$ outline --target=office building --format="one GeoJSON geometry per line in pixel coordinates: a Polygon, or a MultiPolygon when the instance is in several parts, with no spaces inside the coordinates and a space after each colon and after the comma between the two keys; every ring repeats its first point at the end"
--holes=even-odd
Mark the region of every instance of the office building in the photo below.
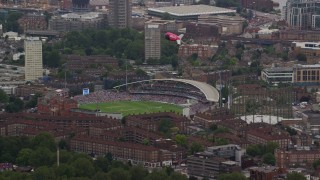
{"type": "Polygon", "coordinates": [[[43,72],[42,53],[42,41],[32,40],[27,40],[24,42],[25,56],[25,80],[28,81],[33,81],[43,76],[43,72]]]}
{"type": "MultiPolygon", "coordinates": [[[[236,156],[236,160],[242,156],[241,149],[239,146],[230,144],[232,145],[218,146],[209,147],[203,152],[199,152],[187,158],[188,166],[187,170],[189,175],[199,177],[212,179],[217,177],[221,174],[225,173],[238,172],[241,170],[241,166],[239,166],[239,161],[237,162],[229,159],[234,159],[236,156]]],[[[240,162],[241,164],[241,159],[240,162]]]]}
{"type": "Polygon", "coordinates": [[[293,68],[287,67],[275,67],[271,68],[267,68],[262,70],[261,75],[261,79],[266,82],[273,84],[286,83],[292,83],[293,81],[293,68]]]}
{"type": "Polygon", "coordinates": [[[292,28],[301,29],[309,29],[312,27],[312,23],[313,15],[317,15],[317,12],[320,7],[320,0],[288,0],[286,4],[287,5],[283,7],[283,12],[285,12],[284,16],[283,18],[287,21],[288,25],[292,27],[292,28]]]}
{"type": "Polygon", "coordinates": [[[308,57],[316,57],[316,58],[320,56],[320,42],[293,42],[293,47],[295,54],[304,54],[308,57]]]}
{"type": "Polygon", "coordinates": [[[131,27],[131,19],[132,13],[131,0],[109,0],[109,24],[111,27],[118,28],[124,28],[131,27]]]}
{"type": "Polygon", "coordinates": [[[293,67],[294,76],[294,83],[297,85],[301,85],[305,86],[312,85],[319,85],[320,83],[320,64],[310,65],[303,65],[298,64],[293,67]]]}
{"type": "Polygon", "coordinates": [[[148,59],[160,59],[161,55],[161,38],[160,25],[157,23],[150,22],[146,22],[145,25],[145,61],[146,63],[148,59]]]}

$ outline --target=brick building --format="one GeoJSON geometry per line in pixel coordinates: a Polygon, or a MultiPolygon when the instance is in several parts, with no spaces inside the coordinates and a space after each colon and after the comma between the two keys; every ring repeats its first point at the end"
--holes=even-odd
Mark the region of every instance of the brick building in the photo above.
{"type": "Polygon", "coordinates": [[[126,125],[136,127],[150,131],[158,131],[161,120],[167,120],[171,121],[175,125],[174,126],[179,128],[179,132],[184,133],[186,133],[187,129],[188,128],[186,128],[189,123],[189,119],[183,116],[170,112],[165,112],[161,113],[154,113],[150,114],[136,115],[130,116],[126,118],[126,125]]]}
{"type": "Polygon", "coordinates": [[[203,60],[206,60],[212,57],[215,53],[215,46],[208,45],[196,44],[182,44],[179,48],[178,52],[178,56],[184,58],[189,57],[194,54],[197,54],[197,57],[203,60]]]}
{"type": "Polygon", "coordinates": [[[255,167],[249,168],[250,174],[250,180],[272,180],[277,179],[277,178],[279,175],[285,173],[280,168],[272,166],[267,166],[263,167],[255,167]]]}
{"type": "Polygon", "coordinates": [[[118,68],[118,61],[116,58],[104,55],[85,56],[73,55],[69,55],[67,58],[66,66],[69,70],[73,71],[86,69],[89,68],[98,69],[102,68],[103,69],[106,67],[104,66],[109,66],[113,68],[118,68]]]}
{"type": "Polygon", "coordinates": [[[28,30],[46,30],[48,25],[44,15],[28,14],[18,20],[19,25],[23,30],[24,32],[28,30]]]}
{"type": "Polygon", "coordinates": [[[139,144],[124,142],[107,141],[102,139],[94,138],[87,136],[77,136],[71,139],[71,150],[78,152],[88,153],[92,153],[96,155],[104,155],[108,153],[112,154],[114,159],[127,161],[130,160],[132,164],[141,164],[147,167],[161,167],[160,158],[160,152],[158,148],[153,147],[139,144]]]}
{"type": "Polygon", "coordinates": [[[241,0],[240,3],[241,3],[241,7],[251,9],[263,11],[271,11],[273,8],[273,1],[271,0],[241,0]]]}
{"type": "Polygon", "coordinates": [[[250,129],[247,133],[247,139],[250,143],[257,144],[266,144],[269,142],[274,142],[278,143],[280,148],[287,148],[288,146],[291,142],[290,136],[287,133],[275,128],[258,128],[256,129],[250,129]]]}
{"type": "Polygon", "coordinates": [[[55,116],[61,116],[68,115],[72,112],[69,110],[78,108],[78,104],[77,101],[72,99],[68,98],[68,95],[63,93],[63,90],[55,90],[57,91],[50,92],[43,97],[38,98],[38,113],[41,114],[45,114],[55,116]]]}
{"type": "Polygon", "coordinates": [[[202,23],[190,22],[186,24],[186,36],[190,37],[191,38],[196,42],[208,42],[206,43],[218,42],[216,41],[220,38],[221,30],[222,32],[221,27],[220,28],[217,24],[209,23],[202,23]]]}
{"type": "Polygon", "coordinates": [[[279,31],[279,36],[280,40],[292,40],[299,41],[297,40],[304,41],[320,41],[320,33],[319,31],[315,31],[297,30],[281,30],[283,31],[279,31]]]}
{"type": "Polygon", "coordinates": [[[320,159],[320,150],[291,150],[277,149],[275,152],[276,164],[278,167],[283,168],[288,168],[292,166],[301,165],[299,166],[308,165],[312,165],[313,162],[319,159],[320,159]]]}

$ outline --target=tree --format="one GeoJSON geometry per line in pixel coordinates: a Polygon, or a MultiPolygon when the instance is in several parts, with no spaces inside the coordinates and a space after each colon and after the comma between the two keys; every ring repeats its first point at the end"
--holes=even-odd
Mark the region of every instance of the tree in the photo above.
{"type": "Polygon", "coordinates": [[[172,20],[173,19],[171,15],[170,14],[166,12],[166,13],[163,14],[162,19],[163,20],[172,20]]]}
{"type": "Polygon", "coordinates": [[[144,176],[145,178],[148,174],[148,171],[141,166],[134,166],[130,169],[131,179],[134,180],[139,180],[144,179],[144,176]]]}
{"type": "Polygon", "coordinates": [[[193,142],[190,147],[189,150],[189,154],[193,155],[195,153],[200,152],[204,150],[204,148],[201,144],[197,142],[193,142]]]}
{"type": "Polygon", "coordinates": [[[33,174],[33,178],[37,180],[55,180],[56,178],[55,179],[55,174],[52,168],[49,168],[45,166],[40,166],[42,167],[37,168],[35,172],[33,174]]]}
{"type": "Polygon", "coordinates": [[[111,161],[109,161],[107,157],[98,157],[94,162],[95,167],[99,169],[104,172],[108,172],[108,169],[111,163],[111,161]]]}
{"type": "Polygon", "coordinates": [[[9,100],[9,98],[7,94],[1,89],[0,90],[0,103],[7,103],[9,100]]]}
{"type": "Polygon", "coordinates": [[[234,172],[235,173],[226,174],[222,174],[218,176],[218,180],[247,180],[247,179],[244,175],[240,173],[234,172]]]}
{"type": "Polygon", "coordinates": [[[181,134],[177,134],[175,137],[175,141],[178,145],[183,146],[185,147],[187,144],[187,140],[186,136],[181,134]]]}
{"type": "Polygon", "coordinates": [[[264,154],[262,158],[263,158],[263,163],[271,165],[275,165],[276,159],[275,161],[275,156],[271,153],[267,153],[265,154],[264,154]]]}
{"type": "Polygon", "coordinates": [[[60,164],[60,165],[56,167],[55,172],[57,177],[66,177],[68,179],[75,176],[75,171],[74,167],[71,166],[67,164],[60,164]]]}
{"type": "Polygon", "coordinates": [[[298,61],[307,61],[307,58],[305,54],[303,54],[299,53],[297,56],[298,61]]]}
{"type": "Polygon", "coordinates": [[[295,172],[291,172],[293,173],[289,173],[288,172],[287,177],[285,180],[307,180],[307,179],[303,174],[295,172]]]}
{"type": "Polygon", "coordinates": [[[160,122],[158,130],[162,133],[168,135],[170,132],[170,130],[173,126],[173,124],[171,120],[169,119],[164,119],[160,120],[160,122]]]}
{"type": "Polygon", "coordinates": [[[11,99],[10,97],[10,103],[6,105],[8,106],[5,107],[6,112],[12,113],[21,112],[23,110],[24,106],[24,102],[19,98],[12,97],[11,99]]]}
{"type": "Polygon", "coordinates": [[[41,147],[48,148],[50,151],[55,152],[56,150],[56,146],[55,141],[53,137],[50,133],[46,132],[42,132],[44,133],[41,133],[36,136],[32,139],[33,147],[36,148],[41,147]]]}
{"type": "Polygon", "coordinates": [[[269,153],[274,154],[275,149],[279,148],[279,144],[276,142],[271,142],[271,141],[267,143],[266,146],[266,152],[269,153]]]}
{"type": "Polygon", "coordinates": [[[164,170],[154,170],[153,172],[148,174],[148,176],[144,179],[147,180],[161,180],[168,179],[169,176],[167,174],[164,170]]]}
{"type": "Polygon", "coordinates": [[[46,147],[38,147],[33,153],[30,158],[30,163],[31,165],[36,167],[43,166],[49,166],[53,164],[54,160],[54,154],[46,147]]]}
{"type": "Polygon", "coordinates": [[[318,168],[320,165],[320,159],[317,160],[313,162],[313,167],[314,169],[318,169],[318,168]]]}
{"type": "Polygon", "coordinates": [[[92,179],[95,180],[109,180],[109,177],[107,173],[101,172],[97,172],[93,177],[92,179]]]}
{"type": "Polygon", "coordinates": [[[16,159],[16,163],[19,165],[25,166],[30,165],[30,159],[33,153],[33,150],[29,148],[23,148],[25,149],[21,149],[18,154],[16,159]]]}
{"type": "Polygon", "coordinates": [[[217,147],[218,146],[229,144],[229,141],[227,139],[223,138],[216,138],[214,143],[217,147]]]}
{"type": "Polygon", "coordinates": [[[115,180],[130,180],[131,178],[131,174],[127,171],[123,169],[119,168],[113,168],[115,169],[111,169],[109,173],[108,171],[108,175],[110,179],[115,180]]]}
{"type": "Polygon", "coordinates": [[[75,175],[78,177],[92,177],[94,175],[95,171],[92,161],[87,158],[83,158],[81,157],[77,159],[72,163],[71,164],[75,170],[75,175]]]}

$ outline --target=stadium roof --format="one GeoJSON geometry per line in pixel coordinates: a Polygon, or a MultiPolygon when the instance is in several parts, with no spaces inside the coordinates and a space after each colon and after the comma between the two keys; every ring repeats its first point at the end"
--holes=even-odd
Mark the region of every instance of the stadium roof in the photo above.
{"type": "MultiPolygon", "coordinates": [[[[217,89],[210,85],[206,83],[192,80],[184,79],[177,79],[171,78],[173,79],[153,79],[140,81],[129,83],[127,84],[133,84],[141,82],[152,81],[175,81],[184,83],[189,84],[199,89],[205,96],[208,101],[214,102],[218,102],[219,100],[219,93],[217,89]]],[[[127,85],[125,84],[122,85],[114,87],[115,88],[127,85]]]]}
{"type": "Polygon", "coordinates": [[[229,9],[206,5],[184,5],[182,6],[174,6],[155,8],[148,8],[148,11],[153,12],[161,13],[162,14],[167,12],[168,13],[174,16],[191,16],[208,15],[219,14],[234,13],[237,11],[235,10],[229,9]]]}

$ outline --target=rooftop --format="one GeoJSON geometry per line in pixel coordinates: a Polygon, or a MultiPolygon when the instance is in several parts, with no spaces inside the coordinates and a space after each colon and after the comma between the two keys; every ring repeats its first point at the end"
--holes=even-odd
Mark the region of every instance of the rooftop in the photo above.
{"type": "Polygon", "coordinates": [[[213,14],[219,14],[230,13],[234,13],[237,11],[235,10],[234,10],[223,8],[213,6],[203,5],[189,5],[185,6],[174,6],[155,8],[148,8],[148,11],[151,11],[161,13],[168,13],[175,16],[195,16],[213,14]]]}

